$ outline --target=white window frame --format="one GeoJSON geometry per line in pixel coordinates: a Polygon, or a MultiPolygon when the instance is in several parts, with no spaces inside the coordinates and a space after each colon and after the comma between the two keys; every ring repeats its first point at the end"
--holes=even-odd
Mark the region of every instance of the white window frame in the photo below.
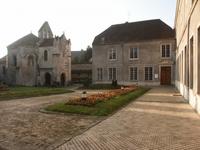
{"type": "Polygon", "coordinates": [[[97,79],[98,81],[102,81],[103,79],[103,68],[99,67],[98,69],[97,67],[97,79]],[[99,71],[100,71],[100,72],[99,73],[99,71]]]}
{"type": "Polygon", "coordinates": [[[108,55],[108,60],[112,61],[117,60],[117,50],[116,48],[111,48],[110,50],[109,48],[108,55]],[[113,58],[114,54],[114,50],[115,52],[115,56],[116,58],[113,58]],[[110,53],[111,55],[112,58],[110,58],[110,53]]]}
{"type": "Polygon", "coordinates": [[[145,66],[144,69],[144,81],[154,81],[154,67],[153,66],[145,66]],[[145,68],[150,68],[151,67],[152,69],[152,80],[149,80],[149,72],[148,75],[148,80],[146,80],[145,75],[145,68]]]}
{"type": "Polygon", "coordinates": [[[115,68],[116,70],[116,79],[115,80],[118,80],[117,79],[117,67],[110,67],[108,69],[108,80],[111,81],[115,79],[113,79],[114,75],[113,77],[113,69],[115,68]],[[112,69],[112,77],[110,80],[110,74],[109,70],[112,69]]]}
{"type": "Polygon", "coordinates": [[[172,55],[172,44],[170,43],[162,43],[160,46],[160,57],[163,59],[170,59],[172,55]],[[169,57],[166,57],[166,48],[168,44],[170,49],[169,50],[170,54],[169,57]],[[165,56],[161,55],[163,54],[162,51],[162,47],[165,46],[165,56]]]}
{"type": "Polygon", "coordinates": [[[139,58],[139,48],[137,47],[130,47],[129,50],[129,59],[132,60],[138,60],[139,58]],[[134,49],[137,49],[137,58],[134,58],[134,49]],[[131,58],[131,50],[133,50],[133,58],[131,58]]]}
{"type": "Polygon", "coordinates": [[[135,82],[139,81],[139,70],[137,66],[130,66],[129,69],[129,80],[133,82],[135,82]],[[135,81],[134,74],[133,75],[133,79],[131,79],[131,68],[137,68],[137,79],[135,81]]]}

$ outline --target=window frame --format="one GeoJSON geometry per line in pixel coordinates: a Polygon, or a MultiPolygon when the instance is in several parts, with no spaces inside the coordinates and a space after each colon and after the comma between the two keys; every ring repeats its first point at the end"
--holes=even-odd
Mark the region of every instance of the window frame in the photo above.
{"type": "Polygon", "coordinates": [[[17,56],[15,55],[13,55],[13,66],[17,67],[17,56]]]}
{"type": "Polygon", "coordinates": [[[97,81],[102,81],[103,79],[103,68],[97,68],[97,81]]]}
{"type": "Polygon", "coordinates": [[[138,66],[130,66],[129,69],[129,80],[133,82],[135,82],[139,81],[139,71],[138,66]],[[135,79],[134,74],[134,69],[137,69],[137,79],[135,79]],[[131,68],[133,68],[133,79],[131,79],[131,68]]]}
{"type": "Polygon", "coordinates": [[[109,61],[113,61],[117,60],[117,49],[115,48],[110,48],[108,52],[108,59],[109,61]],[[115,52],[115,58],[113,58],[114,54],[114,50],[115,52]],[[111,59],[110,57],[111,55],[111,59]]]}
{"type": "Polygon", "coordinates": [[[145,66],[144,69],[144,81],[149,81],[154,81],[154,67],[152,66],[145,66]],[[146,79],[146,68],[152,68],[152,79],[150,80],[149,76],[150,74],[149,73],[149,69],[148,72],[148,79],[146,79]]]}
{"type": "Polygon", "coordinates": [[[44,60],[45,62],[48,61],[48,50],[44,50],[44,60]]]}
{"type": "Polygon", "coordinates": [[[138,60],[139,58],[139,48],[137,47],[130,47],[129,50],[129,60],[138,60]],[[137,51],[137,57],[134,57],[134,52],[135,48],[137,51]],[[131,52],[132,50],[133,57],[131,57],[131,52]]]}
{"type": "Polygon", "coordinates": [[[109,67],[108,70],[108,79],[109,81],[116,80],[117,80],[117,67],[109,67]],[[113,78],[114,76],[113,77],[113,72],[114,68],[115,70],[116,75],[115,73],[115,79],[113,78]],[[111,77],[112,76],[110,79],[110,68],[112,71],[111,77]]]}
{"type": "Polygon", "coordinates": [[[161,59],[170,59],[172,55],[172,44],[170,43],[162,43],[160,46],[160,53],[161,59]],[[169,46],[169,56],[167,56],[167,48],[165,47],[169,46]],[[163,54],[163,46],[165,46],[164,52],[165,50],[164,55],[163,57],[163,54]]]}

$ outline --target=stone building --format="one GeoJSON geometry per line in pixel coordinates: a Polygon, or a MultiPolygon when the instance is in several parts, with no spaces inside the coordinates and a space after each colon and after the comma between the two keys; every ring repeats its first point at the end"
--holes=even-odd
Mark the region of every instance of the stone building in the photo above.
{"type": "Polygon", "coordinates": [[[174,30],[162,21],[160,20],[149,20],[145,21],[113,25],[97,36],[95,38],[93,42],[93,48],[92,57],[93,61],[92,66],[92,75],[93,83],[110,83],[114,80],[116,80],[121,84],[157,85],[166,85],[174,84],[175,68],[175,37],[174,30]]]}
{"type": "Polygon", "coordinates": [[[72,51],[71,54],[71,58],[72,62],[71,67],[71,79],[73,83],[80,83],[87,82],[92,80],[92,59],[91,57],[87,58],[90,59],[85,61],[85,54],[88,52],[84,51],[72,51]]]}
{"type": "Polygon", "coordinates": [[[7,60],[8,60],[7,65],[7,78],[8,76],[7,82],[8,84],[32,86],[47,85],[45,86],[56,85],[66,85],[71,79],[71,45],[70,40],[66,39],[65,34],[59,37],[57,36],[54,37],[48,22],[45,22],[42,26],[38,32],[38,37],[31,33],[23,37],[15,42],[11,44],[7,47],[8,51],[7,60]]]}
{"type": "Polygon", "coordinates": [[[177,42],[176,55],[176,86],[180,91],[181,93],[198,112],[200,112],[200,1],[198,0],[177,0],[176,16],[175,20],[176,38],[177,42]]]}
{"type": "Polygon", "coordinates": [[[4,56],[4,57],[0,59],[0,83],[6,83],[7,77],[7,56],[4,56]]]}

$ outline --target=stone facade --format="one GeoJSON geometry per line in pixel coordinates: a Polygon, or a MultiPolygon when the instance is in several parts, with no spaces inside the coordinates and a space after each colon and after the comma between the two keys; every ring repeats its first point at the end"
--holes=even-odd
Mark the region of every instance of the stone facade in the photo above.
{"type": "Polygon", "coordinates": [[[180,91],[181,93],[190,104],[199,112],[200,112],[200,14],[199,16],[200,8],[200,1],[198,0],[177,0],[176,17],[175,21],[176,37],[177,41],[176,58],[176,86],[180,91]]]}
{"type": "Polygon", "coordinates": [[[48,22],[45,22],[40,29],[38,33],[38,37],[31,33],[13,43],[7,47],[8,51],[8,56],[7,77],[8,75],[7,83],[9,84],[20,85],[33,86],[48,85],[46,86],[55,85],[66,85],[71,79],[71,44],[70,40],[67,40],[64,34],[60,37],[56,36],[54,37],[48,22]]]}
{"type": "Polygon", "coordinates": [[[93,78],[93,83],[110,83],[116,79],[120,84],[127,85],[133,84],[146,85],[160,85],[161,75],[161,67],[170,67],[170,73],[168,78],[170,78],[170,84],[174,84],[175,68],[174,64],[175,56],[175,41],[174,32],[169,26],[165,24],[160,20],[151,20],[147,21],[132,23],[127,23],[119,25],[114,25],[109,28],[105,31],[96,37],[93,43],[93,61],[92,66],[93,78]],[[162,53],[162,48],[165,44],[169,46],[170,53],[166,58],[162,53]],[[152,31],[154,35],[148,36],[152,31]],[[162,32],[167,34],[161,36],[162,32]],[[132,30],[133,35],[129,35],[132,30]],[[150,70],[146,68],[150,66],[150,70]],[[135,53],[133,49],[136,49],[135,53]],[[113,69],[110,68],[117,68],[113,69]],[[128,32],[125,31],[128,30],[128,32]],[[114,57],[114,59],[111,58],[114,57]]]}
{"type": "Polygon", "coordinates": [[[6,56],[0,59],[0,83],[3,82],[1,83],[5,83],[7,79],[7,56],[6,56]]]}

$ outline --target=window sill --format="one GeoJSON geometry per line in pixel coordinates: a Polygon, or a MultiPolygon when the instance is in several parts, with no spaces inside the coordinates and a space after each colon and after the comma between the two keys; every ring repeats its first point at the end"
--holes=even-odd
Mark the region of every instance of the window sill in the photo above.
{"type": "Polygon", "coordinates": [[[130,61],[134,61],[139,60],[139,58],[129,58],[130,61]]]}

